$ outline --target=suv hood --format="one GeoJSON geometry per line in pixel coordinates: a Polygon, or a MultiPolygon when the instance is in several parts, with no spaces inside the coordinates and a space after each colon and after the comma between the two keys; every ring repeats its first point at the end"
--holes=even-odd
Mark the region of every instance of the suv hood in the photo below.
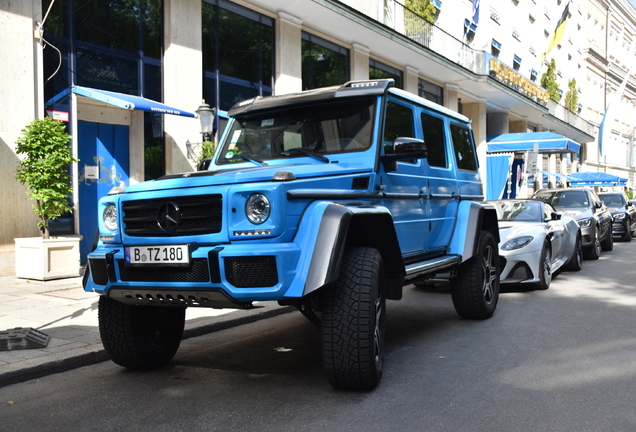
{"type": "Polygon", "coordinates": [[[271,181],[275,174],[280,171],[291,171],[297,179],[316,177],[342,175],[349,175],[361,173],[372,173],[373,167],[363,164],[337,163],[308,163],[306,164],[285,164],[223,169],[214,171],[202,171],[168,175],[157,179],[136,184],[127,188],[126,193],[130,193],[182,188],[187,187],[200,187],[207,186],[241,184],[271,181]]]}

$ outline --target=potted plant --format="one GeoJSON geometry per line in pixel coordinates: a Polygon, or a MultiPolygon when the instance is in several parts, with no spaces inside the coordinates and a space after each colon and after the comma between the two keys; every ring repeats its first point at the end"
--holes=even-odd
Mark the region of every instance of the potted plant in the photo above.
{"type": "Polygon", "coordinates": [[[22,130],[22,134],[16,142],[16,155],[24,155],[16,170],[16,179],[28,187],[27,193],[34,201],[33,207],[38,219],[37,225],[41,233],[41,238],[15,238],[16,250],[16,276],[25,278],[44,280],[57,278],[79,276],[80,265],[79,254],[79,242],[82,236],[51,237],[49,233],[49,220],[58,218],[66,212],[73,211],[69,201],[73,189],[70,182],[69,165],[79,160],[73,157],[69,142],[71,136],[67,133],[64,123],[50,118],[34,120],[22,130]]]}

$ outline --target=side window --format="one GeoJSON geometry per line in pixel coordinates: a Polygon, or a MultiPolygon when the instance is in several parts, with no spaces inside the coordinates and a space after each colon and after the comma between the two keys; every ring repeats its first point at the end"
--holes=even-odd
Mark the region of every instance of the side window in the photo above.
{"type": "Polygon", "coordinates": [[[476,171],[477,169],[476,157],[472,143],[470,131],[468,128],[455,124],[451,124],[450,127],[453,145],[458,168],[462,170],[476,171]]]}
{"type": "Polygon", "coordinates": [[[430,167],[431,166],[446,168],[448,166],[446,156],[444,133],[444,123],[442,119],[422,113],[421,116],[424,140],[426,144],[428,155],[427,159],[430,167]]]}
{"type": "Polygon", "coordinates": [[[399,137],[414,137],[413,112],[411,108],[406,106],[400,105],[393,102],[387,102],[386,117],[384,134],[383,138],[383,142],[385,150],[385,154],[393,153],[393,141],[399,137]]]}

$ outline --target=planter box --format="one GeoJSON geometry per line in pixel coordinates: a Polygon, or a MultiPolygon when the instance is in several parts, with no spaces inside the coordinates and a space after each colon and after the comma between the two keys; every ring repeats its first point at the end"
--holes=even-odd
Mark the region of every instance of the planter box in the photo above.
{"type": "Polygon", "coordinates": [[[20,278],[43,280],[80,276],[80,265],[79,242],[83,236],[77,235],[45,239],[37,237],[15,239],[15,266],[16,276],[20,278]]]}

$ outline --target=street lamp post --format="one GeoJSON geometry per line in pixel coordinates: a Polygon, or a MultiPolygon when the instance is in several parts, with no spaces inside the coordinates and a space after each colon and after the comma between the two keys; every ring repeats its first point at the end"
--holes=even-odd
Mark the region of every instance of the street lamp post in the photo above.
{"type": "Polygon", "coordinates": [[[202,100],[202,103],[195,112],[196,112],[199,118],[201,127],[202,141],[210,141],[212,140],[214,121],[215,108],[212,108],[202,100]]]}

